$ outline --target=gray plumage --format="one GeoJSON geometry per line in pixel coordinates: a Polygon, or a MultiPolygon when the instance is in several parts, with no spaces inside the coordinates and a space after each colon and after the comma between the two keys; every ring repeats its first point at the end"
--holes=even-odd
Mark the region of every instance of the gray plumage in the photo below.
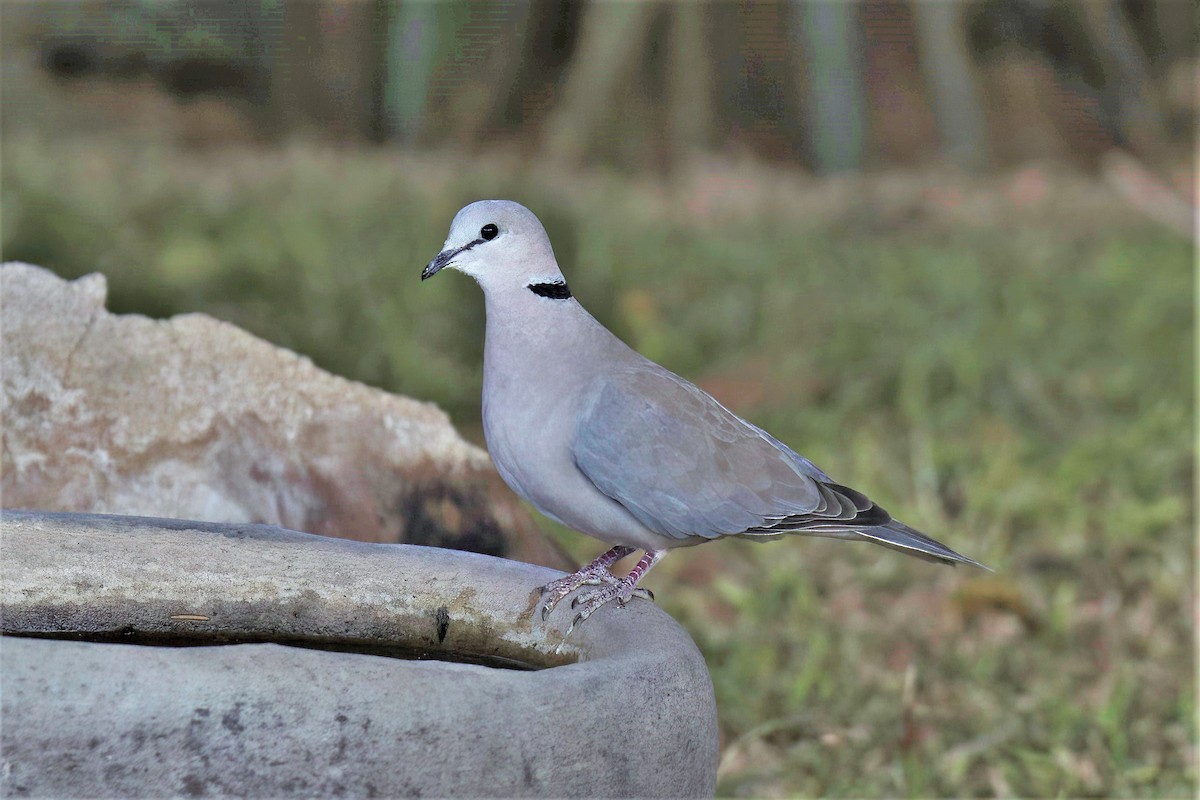
{"type": "Polygon", "coordinates": [[[568,592],[589,581],[603,585],[589,596],[580,619],[609,600],[627,601],[635,592],[636,581],[667,550],[729,536],[758,539],[797,534],[870,541],[935,562],[981,565],[897,521],[860,492],[835,482],[817,466],[753,424],[739,418],[698,387],[638,354],[609,332],[571,296],[542,226],[529,210],[509,201],[479,201],[457,214],[442,253],[424,270],[423,279],[448,266],[473,276],[484,290],[487,315],[483,405],[484,428],[490,453],[501,475],[513,490],[549,517],[624,550],[645,550],[648,564],[621,582],[607,573],[606,556],[547,589],[553,596],[546,611],[568,592]]]}

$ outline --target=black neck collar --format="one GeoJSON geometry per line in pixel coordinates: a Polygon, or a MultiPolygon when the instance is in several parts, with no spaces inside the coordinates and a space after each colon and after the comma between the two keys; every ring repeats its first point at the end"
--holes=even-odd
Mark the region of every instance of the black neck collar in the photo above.
{"type": "Polygon", "coordinates": [[[557,300],[563,300],[573,297],[565,281],[556,281],[547,283],[536,283],[530,284],[526,287],[535,294],[539,296],[557,300]]]}

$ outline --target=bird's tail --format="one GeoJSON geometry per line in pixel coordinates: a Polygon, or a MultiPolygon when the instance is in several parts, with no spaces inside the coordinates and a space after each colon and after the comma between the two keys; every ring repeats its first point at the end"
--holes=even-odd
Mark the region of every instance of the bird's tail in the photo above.
{"type": "Polygon", "coordinates": [[[878,544],[924,560],[953,565],[960,563],[967,564],[990,571],[988,567],[972,559],[958,553],[937,541],[893,519],[882,525],[857,529],[858,533],[866,539],[878,544]]]}

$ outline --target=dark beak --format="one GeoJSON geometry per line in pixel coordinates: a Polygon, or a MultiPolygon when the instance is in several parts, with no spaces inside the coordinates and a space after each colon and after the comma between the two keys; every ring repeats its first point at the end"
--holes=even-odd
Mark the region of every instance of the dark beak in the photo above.
{"type": "Polygon", "coordinates": [[[422,270],[421,279],[423,281],[429,278],[450,264],[455,257],[465,251],[486,241],[482,239],[478,239],[456,249],[446,250],[440,253],[422,270]]]}
{"type": "Polygon", "coordinates": [[[441,252],[422,270],[421,279],[423,281],[431,277],[442,269],[451,261],[453,257],[459,254],[460,250],[456,249],[441,252]]]}

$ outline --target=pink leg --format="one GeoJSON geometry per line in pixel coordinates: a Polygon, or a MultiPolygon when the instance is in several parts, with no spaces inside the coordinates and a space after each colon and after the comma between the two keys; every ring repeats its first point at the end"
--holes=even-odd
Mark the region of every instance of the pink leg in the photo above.
{"type": "Polygon", "coordinates": [[[634,552],[635,548],[627,546],[623,546],[617,545],[599,556],[584,569],[594,569],[598,568],[607,569],[622,558],[634,552]]]}
{"type": "Polygon", "coordinates": [[[645,597],[652,600],[653,596],[648,590],[637,587],[639,580],[666,555],[665,549],[658,551],[647,551],[625,578],[602,586],[597,590],[577,596],[572,603],[572,608],[578,612],[567,632],[568,636],[575,626],[581,623],[602,606],[614,600],[622,607],[635,596],[645,597]]]}
{"type": "Polygon", "coordinates": [[[615,546],[576,572],[546,584],[540,590],[543,596],[541,615],[544,622],[552,610],[559,602],[573,591],[583,585],[600,585],[604,583],[615,583],[619,581],[609,570],[612,564],[634,551],[634,548],[626,546],[615,546]]]}

